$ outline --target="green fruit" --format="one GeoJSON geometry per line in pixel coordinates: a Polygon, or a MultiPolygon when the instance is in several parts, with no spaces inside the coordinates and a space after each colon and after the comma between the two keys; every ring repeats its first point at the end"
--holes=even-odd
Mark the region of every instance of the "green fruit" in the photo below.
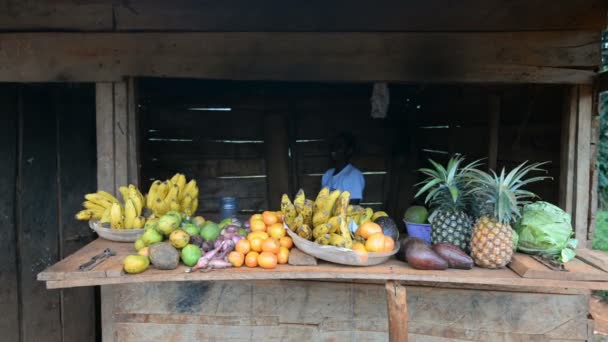
{"type": "Polygon", "coordinates": [[[173,214],[166,214],[159,219],[157,228],[155,229],[159,232],[167,236],[169,235],[179,227],[181,223],[181,217],[177,217],[173,214]]]}
{"type": "Polygon", "coordinates": [[[220,230],[222,229],[226,226],[232,223],[232,218],[227,218],[223,220],[219,223],[219,226],[220,230]]]}
{"type": "Polygon", "coordinates": [[[243,228],[239,228],[237,232],[237,235],[244,237],[246,237],[248,233],[247,234],[247,230],[243,228]]]}
{"type": "Polygon", "coordinates": [[[200,235],[200,228],[196,225],[192,223],[188,223],[182,227],[182,231],[183,230],[191,236],[200,235]]]}
{"type": "Polygon", "coordinates": [[[144,256],[138,255],[128,255],[124,260],[124,270],[126,273],[135,274],[140,273],[146,270],[149,266],[150,262],[148,258],[144,256]]]}
{"type": "Polygon", "coordinates": [[[404,221],[418,224],[422,224],[427,223],[428,216],[428,212],[426,208],[422,206],[410,206],[406,211],[404,215],[404,221]]]}
{"type": "Polygon", "coordinates": [[[201,249],[197,246],[192,244],[190,244],[186,246],[181,250],[181,259],[184,264],[190,267],[195,265],[201,257],[202,253],[201,249]]]}
{"type": "Polygon", "coordinates": [[[218,225],[212,222],[205,224],[205,225],[201,230],[200,234],[204,241],[214,241],[219,235],[221,230],[218,225]]]}
{"type": "Polygon", "coordinates": [[[134,246],[137,251],[138,251],[143,248],[147,246],[141,238],[139,238],[135,241],[134,246]]]}
{"type": "Polygon", "coordinates": [[[155,243],[163,241],[163,237],[160,233],[153,229],[149,229],[144,232],[144,233],[140,238],[146,246],[149,246],[155,243]]]}
{"type": "Polygon", "coordinates": [[[157,218],[151,218],[147,220],[144,226],[144,229],[157,229],[159,219],[157,218]]]}
{"type": "Polygon", "coordinates": [[[201,216],[197,216],[192,219],[192,223],[193,223],[200,228],[205,224],[205,219],[201,216]]]}
{"type": "Polygon", "coordinates": [[[186,246],[190,240],[190,236],[184,231],[180,229],[172,232],[169,237],[170,242],[173,247],[180,249],[186,246]]]}
{"type": "Polygon", "coordinates": [[[175,211],[170,211],[165,214],[166,217],[166,215],[173,216],[179,220],[181,224],[181,221],[183,218],[181,214],[179,212],[175,211]]]}

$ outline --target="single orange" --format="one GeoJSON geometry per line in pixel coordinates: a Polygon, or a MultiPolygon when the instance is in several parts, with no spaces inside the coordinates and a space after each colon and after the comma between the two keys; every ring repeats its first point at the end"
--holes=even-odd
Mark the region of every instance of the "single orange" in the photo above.
{"type": "Polygon", "coordinates": [[[247,235],[247,240],[251,241],[251,240],[255,238],[259,238],[263,240],[267,239],[270,236],[265,232],[257,231],[259,232],[252,232],[247,235]]]}
{"type": "Polygon", "coordinates": [[[266,226],[268,226],[272,225],[278,222],[278,218],[275,212],[268,211],[264,211],[262,214],[264,224],[265,222],[266,226]]]}
{"type": "Polygon", "coordinates": [[[363,263],[367,263],[368,259],[368,253],[365,247],[362,243],[358,242],[358,243],[353,244],[352,249],[354,251],[358,254],[361,262],[363,263]]]}
{"type": "Polygon", "coordinates": [[[283,223],[284,221],[284,216],[282,212],[280,211],[276,211],[275,213],[277,217],[279,223],[283,223]]]}
{"type": "Polygon", "coordinates": [[[234,267],[241,267],[243,264],[245,260],[245,256],[243,253],[235,251],[231,251],[228,256],[228,260],[233,266],[234,267]]]}
{"type": "Polygon", "coordinates": [[[257,231],[265,232],[266,230],[266,224],[261,220],[254,219],[256,220],[250,220],[250,228],[252,232],[259,232],[257,231]]]}
{"type": "Polygon", "coordinates": [[[282,223],[275,223],[267,228],[267,233],[272,237],[276,239],[280,239],[286,235],[285,228],[284,228],[282,223]]]}
{"type": "Polygon", "coordinates": [[[377,233],[373,234],[366,240],[365,247],[368,252],[381,252],[385,249],[384,240],[385,236],[381,233],[377,233]]]}
{"type": "Polygon", "coordinates": [[[263,220],[263,215],[258,213],[259,214],[254,214],[250,217],[250,221],[255,220],[263,220]]]}
{"type": "Polygon", "coordinates": [[[262,247],[264,240],[260,238],[254,238],[250,240],[250,247],[251,251],[260,252],[262,251],[262,247]]]}
{"type": "Polygon", "coordinates": [[[279,239],[279,241],[280,245],[289,249],[291,249],[293,246],[293,241],[290,236],[285,236],[279,239]]]}
{"type": "Polygon", "coordinates": [[[259,253],[254,251],[250,251],[245,257],[245,265],[248,267],[257,267],[258,265],[258,261],[259,253]]]}
{"type": "Polygon", "coordinates": [[[277,255],[277,260],[278,264],[285,264],[288,262],[289,254],[290,253],[289,249],[283,246],[281,246],[279,251],[277,255]]]}
{"type": "Polygon", "coordinates": [[[245,255],[246,254],[251,250],[251,246],[249,240],[243,239],[242,239],[238,241],[235,246],[235,251],[239,252],[245,255]]]}
{"type": "Polygon", "coordinates": [[[382,228],[377,224],[371,221],[369,221],[364,223],[360,226],[359,227],[355,233],[355,235],[360,236],[367,240],[372,234],[378,233],[382,233],[382,228]]]}
{"type": "Polygon", "coordinates": [[[395,243],[391,236],[385,236],[384,239],[384,247],[383,251],[386,252],[390,252],[394,249],[395,245],[395,243]]]}
{"type": "Polygon", "coordinates": [[[268,252],[263,252],[258,255],[257,261],[259,266],[265,269],[272,269],[276,267],[277,263],[277,257],[275,254],[268,252]]]}
{"type": "Polygon", "coordinates": [[[265,240],[264,240],[261,247],[263,252],[268,252],[276,254],[278,253],[280,249],[280,245],[278,240],[274,238],[271,237],[265,240]]]}

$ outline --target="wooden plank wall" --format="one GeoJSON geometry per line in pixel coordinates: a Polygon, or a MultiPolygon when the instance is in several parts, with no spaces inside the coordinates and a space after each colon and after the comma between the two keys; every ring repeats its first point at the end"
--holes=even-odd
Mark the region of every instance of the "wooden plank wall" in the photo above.
{"type": "MultiPolygon", "coordinates": [[[[198,282],[131,284],[113,286],[113,293],[105,298],[114,335],[107,336],[107,341],[130,341],[157,340],[188,341],[193,339],[247,341],[257,340],[274,341],[388,341],[385,284],[373,284],[303,281],[275,281],[235,282],[198,282]]],[[[587,315],[588,295],[504,292],[497,290],[474,290],[407,286],[409,341],[548,341],[552,340],[583,341],[589,339],[587,315]]]]}
{"type": "Polygon", "coordinates": [[[89,85],[17,85],[5,84],[0,86],[2,115],[0,150],[5,158],[0,169],[1,211],[1,240],[0,256],[4,262],[0,270],[0,307],[3,313],[0,328],[4,341],[61,341],[94,340],[96,335],[96,317],[94,289],[90,288],[49,291],[36,278],[37,273],[78,249],[93,239],[93,233],[86,225],[74,220],[74,213],[81,206],[83,193],[96,190],[96,182],[94,88],[89,85]]]}

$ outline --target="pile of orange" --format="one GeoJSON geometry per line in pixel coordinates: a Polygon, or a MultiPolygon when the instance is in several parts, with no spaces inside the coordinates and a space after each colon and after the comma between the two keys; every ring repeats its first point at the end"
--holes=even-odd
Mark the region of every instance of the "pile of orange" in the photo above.
{"type": "Polygon", "coordinates": [[[279,264],[284,264],[288,261],[290,250],[293,246],[293,242],[291,238],[287,236],[282,222],[282,216],[278,213],[270,211],[266,211],[261,214],[256,214],[252,215],[249,222],[251,230],[246,239],[239,240],[236,245],[234,251],[229,254],[228,258],[230,263],[235,267],[240,267],[244,264],[248,267],[255,267],[259,266],[266,269],[273,269],[279,264]]]}
{"type": "Polygon", "coordinates": [[[354,236],[359,236],[365,239],[365,243],[359,242],[353,244],[352,250],[365,254],[368,252],[389,252],[393,250],[395,246],[395,241],[389,236],[384,235],[381,227],[377,224],[371,221],[368,221],[359,226],[354,236]]]}

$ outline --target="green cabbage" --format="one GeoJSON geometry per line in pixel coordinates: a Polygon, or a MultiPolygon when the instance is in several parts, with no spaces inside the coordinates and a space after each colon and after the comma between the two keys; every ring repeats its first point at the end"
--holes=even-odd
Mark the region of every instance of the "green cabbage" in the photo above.
{"type": "Polygon", "coordinates": [[[572,260],[575,256],[574,250],[577,244],[577,240],[571,238],[574,233],[572,228],[570,215],[556,206],[546,202],[540,201],[526,205],[523,209],[521,218],[514,226],[515,231],[519,235],[519,239],[517,249],[522,252],[529,254],[541,255],[541,256],[554,259],[564,263],[572,260]]]}

